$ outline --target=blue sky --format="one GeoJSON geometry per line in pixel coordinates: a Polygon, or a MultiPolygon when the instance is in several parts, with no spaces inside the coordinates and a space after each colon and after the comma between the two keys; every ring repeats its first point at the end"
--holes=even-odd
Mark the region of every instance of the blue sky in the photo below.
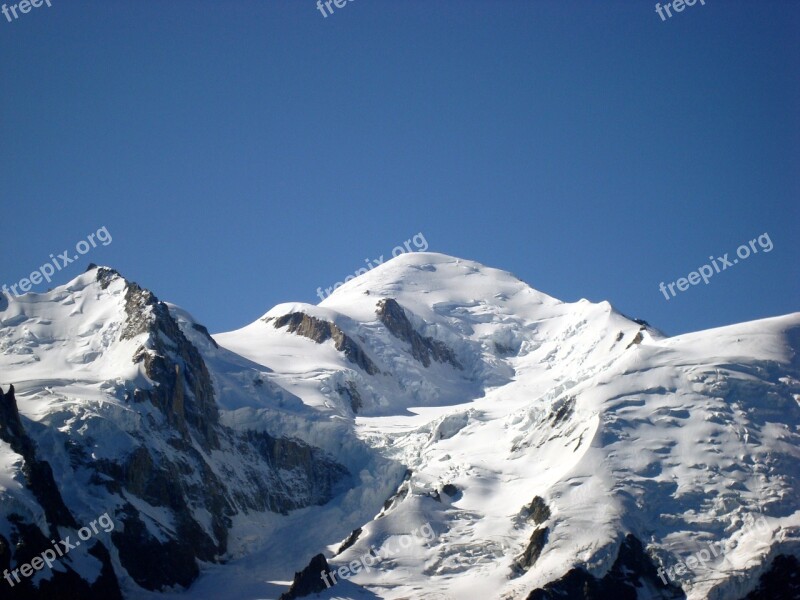
{"type": "Polygon", "coordinates": [[[509,270],[538,289],[564,300],[608,300],[623,312],[675,333],[797,311],[800,294],[798,233],[800,186],[800,2],[704,0],[662,22],[650,1],[354,0],[324,19],[312,0],[53,1],[10,22],[0,15],[0,197],[4,230],[0,239],[0,283],[12,284],[105,225],[112,238],[57,274],[54,283],[64,283],[93,263],[110,265],[166,300],[182,305],[214,332],[239,328],[283,301],[317,302],[316,288],[329,286],[422,231],[430,249],[509,270]],[[773,245],[667,301],[657,285],[676,280],[766,232],[773,245]]]}

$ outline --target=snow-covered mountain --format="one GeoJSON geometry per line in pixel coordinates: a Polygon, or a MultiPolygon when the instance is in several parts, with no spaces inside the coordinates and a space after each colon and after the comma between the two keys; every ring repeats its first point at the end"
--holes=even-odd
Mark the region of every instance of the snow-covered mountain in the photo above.
{"type": "Polygon", "coordinates": [[[669,338],[605,303],[565,303],[537,291],[505,272],[436,253],[404,254],[345,284],[318,305],[281,304],[241,330],[212,336],[184,310],[166,303],[109,269],[95,268],[52,292],[0,299],[0,456],[0,570],[16,568],[106,513],[115,525],[13,587],[2,580],[3,598],[278,598],[298,571],[290,597],[316,590],[321,598],[684,598],[800,598],[800,313],[669,338]]]}

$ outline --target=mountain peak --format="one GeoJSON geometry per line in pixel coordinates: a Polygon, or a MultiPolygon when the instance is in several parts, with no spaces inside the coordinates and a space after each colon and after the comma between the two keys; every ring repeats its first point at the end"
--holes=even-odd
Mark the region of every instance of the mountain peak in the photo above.
{"type": "Polygon", "coordinates": [[[259,565],[244,587],[260,597],[275,597],[263,579],[284,580],[324,552],[332,575],[366,556],[394,556],[336,588],[345,595],[363,585],[378,597],[390,586],[399,595],[540,598],[647,592],[654,598],[743,598],[766,576],[766,589],[797,564],[800,524],[797,506],[800,454],[800,313],[665,339],[646,322],[621,316],[608,302],[563,302],[535,290],[507,272],[436,252],[401,255],[342,285],[319,305],[285,302],[240,330],[212,336],[188,314],[106,267],[96,267],[46,294],[28,294],[0,308],[0,374],[14,389],[3,395],[5,414],[0,420],[0,495],[13,512],[0,513],[0,552],[18,538],[38,547],[33,522],[50,529],[108,512],[124,526],[107,553],[108,576],[123,572],[132,590],[191,585],[210,562],[233,562],[207,571],[201,585],[209,597],[222,597],[259,565]],[[716,578],[693,577],[683,559],[701,553],[711,540],[728,549],[707,561],[716,578]]]}

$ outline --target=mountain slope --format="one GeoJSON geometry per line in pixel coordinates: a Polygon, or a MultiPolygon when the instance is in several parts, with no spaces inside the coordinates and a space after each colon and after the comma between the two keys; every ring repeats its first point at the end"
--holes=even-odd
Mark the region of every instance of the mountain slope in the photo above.
{"type": "Polygon", "coordinates": [[[62,504],[79,526],[107,511],[118,528],[102,541],[110,556],[75,570],[85,581],[118,582],[125,597],[277,598],[297,571],[323,550],[332,569],[360,567],[320,596],[342,598],[741,598],[794,593],[792,573],[800,553],[800,313],[669,338],[643,322],[629,319],[604,302],[562,302],[534,290],[505,271],[435,253],[405,254],[343,285],[319,305],[281,304],[241,330],[212,336],[183,309],[164,303],[109,269],[95,269],[45,295],[29,294],[0,306],[0,382],[14,384],[18,410],[0,411],[0,567],[21,560],[3,551],[3,541],[22,536],[24,526],[67,534],[46,474],[26,477],[25,463],[50,465],[62,504]],[[32,444],[9,443],[21,427],[32,444]],[[102,564],[116,576],[97,579],[102,564]]]}
{"type": "Polygon", "coordinates": [[[240,331],[215,336],[220,343],[269,367],[313,407],[354,418],[358,432],[370,445],[413,471],[388,509],[363,526],[357,541],[331,564],[341,565],[392,544],[392,531],[410,532],[430,521],[438,536],[409,563],[396,559],[391,569],[362,572],[352,579],[387,597],[401,597],[414,589],[460,597],[521,597],[562,577],[575,565],[599,579],[611,570],[629,534],[644,549],[653,568],[643,585],[654,596],[672,597],[676,591],[655,573],[715,542],[739,546],[695,573],[664,577],[693,597],[743,597],[780,552],[796,553],[798,494],[798,314],[673,338],[617,314],[607,303],[563,303],[532,290],[506,273],[435,254],[405,255],[340,288],[319,306],[279,305],[260,321],[240,331]],[[328,342],[321,343],[273,325],[281,316],[300,313],[339,326],[387,376],[368,374],[328,342]],[[413,340],[396,341],[381,316],[386,299],[401,307],[421,337],[431,337],[453,350],[473,388],[464,387],[458,368],[415,361],[413,340]],[[552,517],[537,527],[523,516],[534,497],[542,498],[552,517]],[[519,566],[535,532],[548,530],[535,564],[519,566]],[[763,515],[773,531],[760,537],[742,525],[763,515]],[[342,375],[360,397],[359,411],[348,411],[349,394],[341,391],[342,375]],[[458,490],[455,499],[443,492],[446,485],[458,490]]]}
{"type": "MultiPolygon", "coordinates": [[[[62,539],[103,514],[114,524],[94,543],[94,552],[111,553],[95,559],[78,549],[57,564],[91,583],[110,569],[112,581],[129,594],[189,585],[199,576],[200,561],[219,562],[240,548],[228,538],[235,519],[251,514],[279,514],[325,503],[351,486],[351,473],[322,450],[296,439],[253,429],[233,430],[220,422],[214,380],[199,350],[186,336],[211,338],[199,328],[183,329],[166,304],[109,269],[94,269],[54,292],[12,299],[2,312],[0,375],[17,384],[4,395],[0,423],[0,448],[4,464],[0,526],[0,568],[22,563],[49,547],[47,539],[62,539]]],[[[29,583],[61,577],[58,570],[45,569],[32,580],[9,582],[11,597],[52,597],[52,591],[40,586],[38,593],[29,583]]],[[[270,389],[253,389],[250,404],[281,404],[270,389]]],[[[258,378],[259,368],[231,356],[240,377],[258,378]]],[[[106,597],[103,586],[90,593],[83,589],[84,597],[106,597]]],[[[225,356],[218,356],[216,364],[225,365],[225,356]]]]}

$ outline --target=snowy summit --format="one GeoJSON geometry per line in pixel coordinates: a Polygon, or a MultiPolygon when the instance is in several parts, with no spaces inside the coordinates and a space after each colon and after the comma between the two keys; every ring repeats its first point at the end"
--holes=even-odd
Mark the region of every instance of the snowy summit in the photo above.
{"type": "Polygon", "coordinates": [[[160,299],[110,268],[95,268],[47,293],[0,298],[0,561],[2,598],[217,598],[432,598],[436,599],[675,598],[735,600],[800,597],[800,313],[671,337],[600,302],[563,302],[537,291],[507,272],[442,254],[419,252],[400,255],[349,281],[318,304],[282,303],[240,330],[212,335],[185,310],[160,299]],[[38,556],[66,537],[85,542],[37,570],[38,556]],[[105,514],[114,524],[108,531],[90,526],[105,514]]]}

